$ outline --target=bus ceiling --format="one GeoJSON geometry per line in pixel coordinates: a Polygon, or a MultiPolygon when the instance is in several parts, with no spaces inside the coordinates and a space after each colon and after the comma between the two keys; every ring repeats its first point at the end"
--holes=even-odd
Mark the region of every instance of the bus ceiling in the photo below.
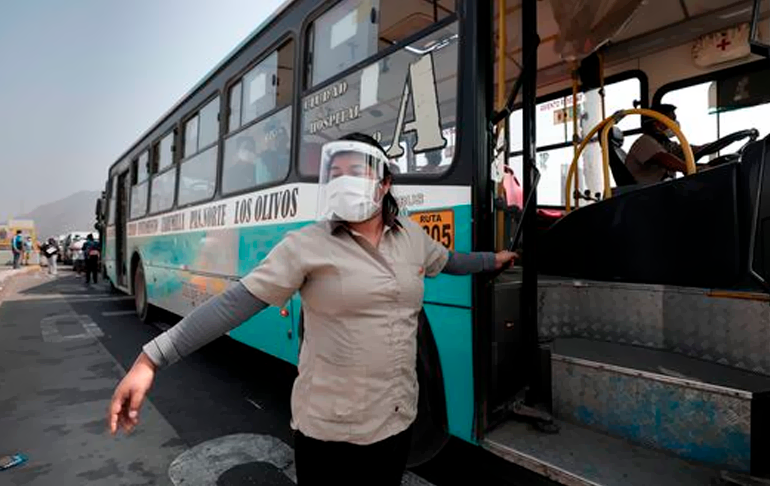
{"type": "MultiPolygon", "coordinates": [[[[537,57],[538,85],[543,86],[568,79],[578,63],[595,52],[601,51],[607,67],[693,41],[704,34],[747,23],[758,26],[770,14],[770,0],[537,0],[538,12],[538,32],[541,42],[537,57]]],[[[504,12],[506,53],[504,71],[508,92],[519,75],[523,64],[521,29],[521,0],[506,0],[504,12]]],[[[752,30],[752,44],[757,54],[770,55],[770,46],[759,40],[759,28],[752,30]]],[[[496,39],[500,39],[499,32],[499,2],[495,2],[494,26],[496,39]]]]}

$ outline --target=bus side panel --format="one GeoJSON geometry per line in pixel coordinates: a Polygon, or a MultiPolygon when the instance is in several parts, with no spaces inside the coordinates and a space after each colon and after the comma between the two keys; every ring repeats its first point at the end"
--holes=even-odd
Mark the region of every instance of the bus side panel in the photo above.
{"type": "MultiPolygon", "coordinates": [[[[436,278],[425,278],[425,309],[436,343],[443,374],[449,433],[469,442],[474,442],[473,435],[474,392],[473,380],[471,290],[472,280],[470,276],[456,276],[440,274],[436,278]],[[448,306],[440,304],[452,304],[448,306]]],[[[467,204],[460,204],[450,207],[454,214],[454,252],[471,252],[471,206],[467,204]]]]}
{"type": "Polygon", "coordinates": [[[449,433],[469,442],[474,442],[473,433],[474,396],[473,375],[472,345],[472,317],[471,310],[437,305],[426,304],[425,311],[435,338],[443,374],[449,433]]]}
{"type": "MultiPolygon", "coordinates": [[[[472,285],[471,278],[440,274],[434,278],[425,280],[425,290],[424,299],[426,303],[438,303],[464,307],[471,307],[472,285]]],[[[461,252],[471,252],[471,205],[461,205],[451,208],[454,214],[454,251],[461,252]]]]}

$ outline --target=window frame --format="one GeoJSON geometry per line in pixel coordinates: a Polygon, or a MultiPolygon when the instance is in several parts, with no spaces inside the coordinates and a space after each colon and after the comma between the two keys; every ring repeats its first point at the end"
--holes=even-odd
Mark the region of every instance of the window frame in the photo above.
{"type": "Polygon", "coordinates": [[[203,102],[199,103],[188,115],[182,117],[181,122],[182,155],[178,157],[179,165],[210,148],[219,143],[222,137],[222,103],[221,94],[218,89],[215,93],[206,98],[203,102]],[[217,121],[218,130],[217,135],[212,143],[205,146],[200,146],[200,128],[201,130],[200,115],[201,111],[211,102],[218,98],[220,103],[217,121]],[[187,136],[186,130],[188,122],[198,116],[196,145],[197,149],[194,153],[190,154],[184,153],[184,147],[186,146],[187,136]]]}
{"type": "Polygon", "coordinates": [[[176,210],[188,208],[193,206],[205,204],[214,200],[218,197],[220,189],[218,181],[218,176],[221,171],[221,151],[219,146],[221,139],[218,139],[217,144],[211,144],[199,152],[184,161],[180,161],[178,171],[176,193],[176,210]],[[217,149],[217,153],[215,158],[216,172],[214,182],[215,186],[211,196],[210,197],[183,204],[179,204],[179,196],[181,192],[181,184],[182,168],[184,163],[216,147],[217,149]]]}
{"type": "MultiPolygon", "coordinates": [[[[733,77],[764,70],[770,70],[766,60],[757,60],[729,67],[667,83],[657,89],[653,97],[653,104],[660,103],[665,95],[678,90],[710,82],[715,82],[717,91],[717,99],[719,95],[719,82],[733,77]]],[[[717,138],[722,137],[720,120],[719,116],[721,113],[718,109],[716,113],[716,130],[717,138]]],[[[722,150],[717,153],[721,154],[722,150]]]]}
{"type": "MultiPolygon", "coordinates": [[[[622,72],[606,77],[604,81],[605,90],[609,85],[622,82],[631,79],[638,79],[640,83],[640,93],[639,108],[647,108],[649,105],[649,83],[648,78],[645,72],[641,70],[636,69],[622,72]]],[[[540,96],[535,100],[537,105],[572,95],[572,88],[566,88],[555,92],[540,96]]],[[[573,141],[568,141],[555,144],[552,144],[536,147],[536,153],[547,152],[573,146],[573,141]]],[[[508,162],[514,157],[519,157],[523,155],[524,149],[515,151],[509,149],[506,159],[508,162]]],[[[643,133],[640,125],[638,128],[622,131],[625,137],[643,133]]],[[[537,204],[539,207],[548,208],[561,208],[565,206],[537,204]]],[[[512,112],[522,107],[521,103],[516,103],[512,112]]],[[[598,142],[598,137],[594,137],[593,140],[598,142]]],[[[606,113],[608,117],[612,113],[606,113]]],[[[518,178],[522,175],[516,174],[518,178]]]]}
{"type": "MultiPolygon", "coordinates": [[[[269,47],[226,82],[223,91],[226,95],[226,117],[229,123],[221,137],[221,148],[219,156],[217,183],[217,188],[221,196],[233,197],[238,195],[284,184],[291,176],[295,166],[296,152],[296,140],[295,135],[301,133],[301,128],[297,129],[297,106],[301,106],[301,96],[297,96],[297,90],[298,62],[301,54],[296,35],[292,32],[287,32],[274,41],[269,47]],[[231,138],[257,124],[275,115],[289,106],[291,110],[289,164],[286,175],[282,179],[231,192],[224,192],[224,154],[226,142],[231,138]],[[294,42],[294,50],[293,55],[294,71],[292,75],[292,99],[284,105],[279,105],[245,124],[241,124],[237,129],[230,131],[229,122],[231,108],[230,99],[232,87],[243,81],[243,77],[256,66],[290,42],[294,42]]],[[[244,89],[242,84],[241,89],[241,102],[243,99],[244,89]]],[[[241,116],[243,111],[241,106],[241,116]]]]}
{"type": "MultiPolygon", "coordinates": [[[[219,180],[219,175],[221,171],[222,159],[222,152],[221,147],[223,138],[222,133],[223,129],[222,94],[222,90],[216,90],[200,103],[187,115],[181,118],[179,122],[180,126],[177,144],[180,148],[182,155],[176,156],[177,178],[175,192],[175,202],[174,209],[178,210],[207,203],[212,201],[218,197],[220,189],[219,180]],[[184,204],[179,204],[179,196],[181,189],[181,185],[182,167],[184,163],[210,149],[217,146],[217,153],[215,159],[216,168],[214,182],[215,186],[211,197],[184,204]],[[218,132],[214,142],[204,147],[198,149],[193,155],[183,154],[186,143],[186,126],[188,121],[200,115],[201,110],[205,107],[212,101],[219,98],[218,128],[218,132]]],[[[200,119],[198,122],[198,141],[200,132],[200,119]]]]}
{"type": "Polygon", "coordinates": [[[139,162],[143,154],[147,154],[147,160],[148,166],[150,165],[151,150],[149,146],[147,146],[139,151],[137,156],[130,160],[130,175],[131,181],[127,207],[128,213],[126,220],[129,221],[133,221],[148,217],[149,207],[149,195],[152,176],[149,171],[150,167],[147,168],[148,172],[147,178],[141,181],[138,180],[139,162]],[[144,211],[140,216],[132,217],[131,210],[133,203],[133,188],[142,184],[147,183],[147,193],[144,211]]]}
{"type": "Polygon", "coordinates": [[[155,147],[159,148],[161,143],[168,135],[173,134],[171,154],[172,159],[170,165],[161,170],[151,174],[149,178],[150,184],[148,198],[148,216],[152,216],[168,212],[175,210],[177,203],[177,198],[179,182],[178,158],[177,151],[177,144],[179,139],[177,127],[174,126],[158,137],[152,145],[152,150],[150,166],[159,161],[155,160],[156,154],[155,147]],[[170,207],[159,211],[152,212],[152,199],[154,192],[154,180],[158,177],[172,170],[176,170],[176,174],[174,186],[173,199],[172,203],[170,207]]]}
{"type": "MultiPolygon", "coordinates": [[[[312,66],[312,57],[315,38],[312,36],[314,24],[319,18],[345,0],[338,0],[319,6],[306,17],[301,26],[302,40],[302,57],[300,61],[301,77],[299,94],[303,99],[308,93],[324,89],[350,74],[378,61],[387,56],[418,40],[455,22],[460,20],[457,10],[458,0],[455,0],[455,11],[423,30],[415,33],[398,42],[378,51],[374,54],[354,64],[321,82],[311,86],[309,83],[308,66],[312,66]]],[[[458,68],[460,58],[458,54],[458,68]]]]}
{"type": "MultiPolygon", "coordinates": [[[[350,75],[401,50],[406,46],[448,27],[456,22],[458,26],[457,84],[456,109],[454,116],[454,127],[462,125],[462,106],[464,98],[460,69],[463,57],[462,19],[458,13],[458,0],[455,1],[455,11],[447,15],[427,28],[417,32],[385,48],[313,86],[309,86],[309,69],[312,65],[313,50],[310,46],[314,43],[313,26],[317,19],[344,0],[338,0],[318,7],[305,18],[301,27],[301,55],[298,75],[300,79],[299,86],[294,86],[298,96],[296,102],[300,109],[294,111],[303,115],[302,102],[309,94],[323,90],[350,75]]],[[[437,174],[420,174],[410,173],[393,175],[394,179],[406,185],[417,183],[433,183],[449,177],[457,170],[459,154],[461,153],[462,137],[456,136],[454,154],[446,170],[437,174]]],[[[301,171],[299,165],[299,154],[302,135],[302,116],[296,116],[294,121],[296,132],[299,136],[295,144],[296,153],[293,159],[293,167],[299,182],[318,182],[318,176],[308,175],[301,171]]]]}

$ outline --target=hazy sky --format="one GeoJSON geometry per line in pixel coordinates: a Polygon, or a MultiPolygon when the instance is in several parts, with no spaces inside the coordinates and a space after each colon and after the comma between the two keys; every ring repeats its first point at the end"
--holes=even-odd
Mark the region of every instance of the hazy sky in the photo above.
{"type": "Polygon", "coordinates": [[[281,4],[281,0],[0,0],[0,221],[81,190],[98,190],[104,187],[108,167],[140,135],[281,4]]]}

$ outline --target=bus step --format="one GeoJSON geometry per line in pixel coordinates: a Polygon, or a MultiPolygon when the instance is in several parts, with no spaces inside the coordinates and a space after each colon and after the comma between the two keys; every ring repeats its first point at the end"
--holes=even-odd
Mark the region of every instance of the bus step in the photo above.
{"type": "Polygon", "coordinates": [[[561,423],[560,434],[545,434],[522,422],[509,421],[489,433],[482,442],[484,448],[502,458],[539,474],[560,484],[576,486],[701,486],[721,483],[719,471],[689,462],[662,452],[651,450],[599,432],[568,423],[561,423]]]}
{"type": "Polygon", "coordinates": [[[595,429],[646,447],[663,450],[683,458],[717,467],[764,476],[770,472],[764,451],[770,446],[770,432],[767,419],[770,415],[770,377],[688,357],[675,353],[642,347],[576,338],[558,338],[551,343],[551,363],[553,414],[559,419],[595,429]]]}

